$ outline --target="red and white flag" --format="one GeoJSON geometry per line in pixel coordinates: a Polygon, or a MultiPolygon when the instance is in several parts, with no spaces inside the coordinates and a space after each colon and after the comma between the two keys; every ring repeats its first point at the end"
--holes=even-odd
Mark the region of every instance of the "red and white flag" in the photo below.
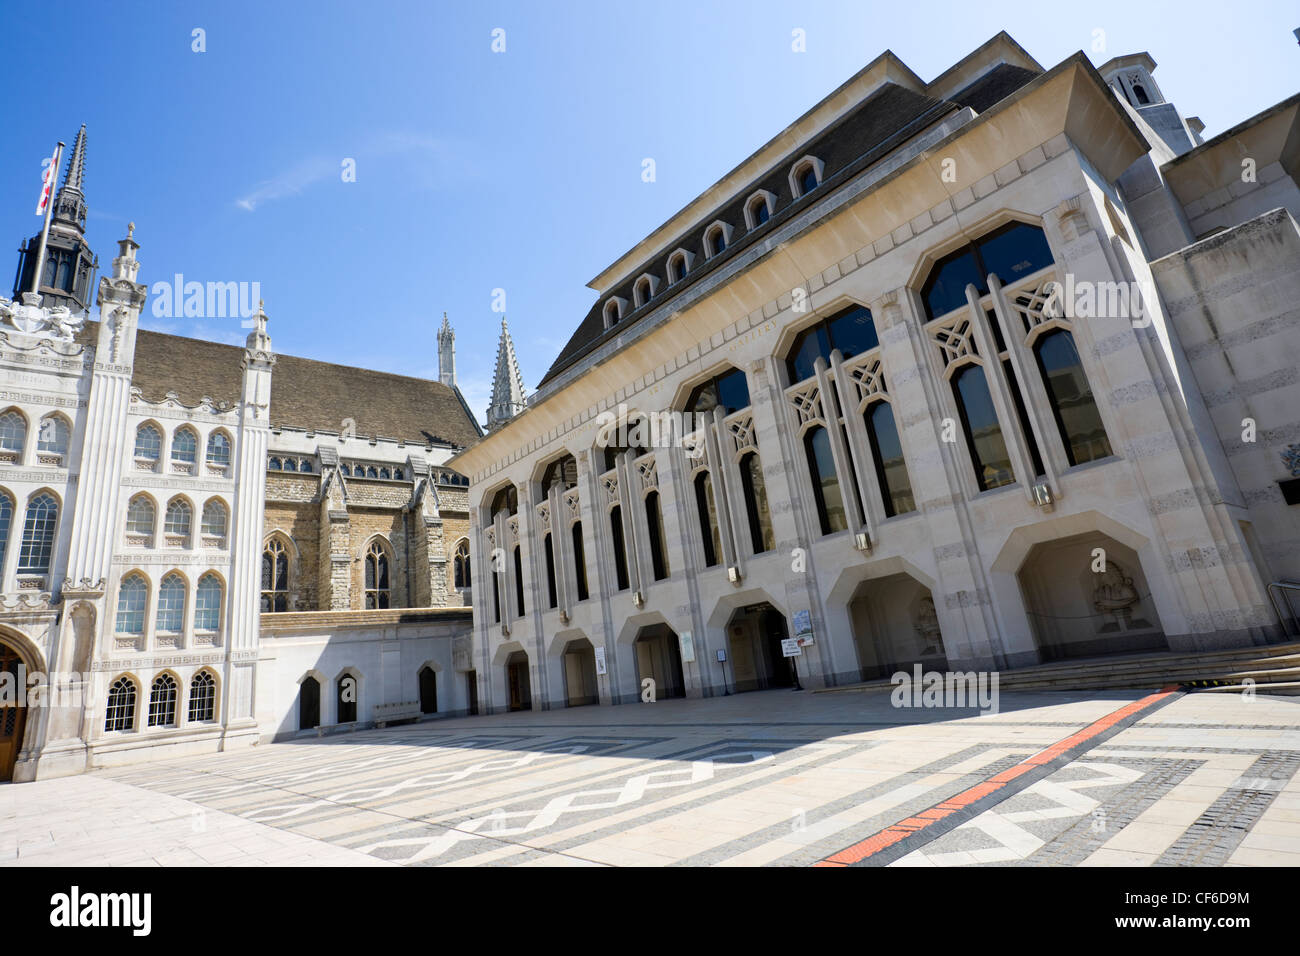
{"type": "Polygon", "coordinates": [[[59,150],[56,146],[56,150],[45,170],[43,178],[42,190],[36,211],[36,215],[44,215],[53,192],[54,185],[56,180],[59,161],[59,150]]]}

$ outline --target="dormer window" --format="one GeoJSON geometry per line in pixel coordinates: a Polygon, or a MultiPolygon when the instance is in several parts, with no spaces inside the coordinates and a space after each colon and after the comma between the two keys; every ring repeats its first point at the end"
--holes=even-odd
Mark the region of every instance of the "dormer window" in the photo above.
{"type": "Polygon", "coordinates": [[[746,204],[745,213],[747,228],[752,231],[768,221],[775,205],[775,196],[767,190],[760,190],[752,196],[746,204]]]}
{"type": "Polygon", "coordinates": [[[714,258],[727,248],[727,231],[721,223],[712,225],[706,232],[704,239],[704,247],[706,258],[714,258]]]}
{"type": "Polygon", "coordinates": [[[657,289],[658,279],[648,274],[644,274],[637,279],[634,288],[634,301],[637,308],[644,306],[652,299],[657,289]]]}
{"type": "Polygon", "coordinates": [[[607,330],[617,324],[622,319],[622,300],[617,298],[612,298],[606,304],[604,308],[604,326],[607,330]]]}
{"type": "Polygon", "coordinates": [[[815,157],[807,156],[797,162],[792,168],[789,177],[792,193],[797,198],[807,195],[816,189],[821,183],[823,176],[823,162],[815,157]]]}
{"type": "Polygon", "coordinates": [[[687,251],[679,249],[670,256],[667,267],[668,283],[672,285],[684,280],[688,273],[694,256],[687,251]]]}

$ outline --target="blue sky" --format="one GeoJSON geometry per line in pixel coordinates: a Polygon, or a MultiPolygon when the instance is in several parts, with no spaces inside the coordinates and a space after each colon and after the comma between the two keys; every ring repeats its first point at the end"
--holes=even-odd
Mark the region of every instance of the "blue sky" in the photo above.
{"type": "MultiPolygon", "coordinates": [[[[1155,76],[1166,96],[1216,134],[1300,89],[1299,10],[1293,2],[1263,2],[1235,8],[1218,3],[1051,3],[675,2],[430,3],[426,2],[48,2],[6,5],[0,63],[8,104],[5,149],[0,152],[0,235],[13,245],[40,229],[34,212],[42,158],[87,123],[89,239],[106,270],[129,220],[136,221],[143,281],[259,282],[277,351],[417,376],[436,376],[436,329],[445,310],[457,330],[458,379],[481,420],[487,402],[501,317],[492,311],[494,290],[501,289],[527,387],[533,389],[594,299],[588,280],[879,53],[889,47],[927,81],[1003,28],[1047,67],[1082,49],[1095,61],[1145,48],[1159,64],[1155,76]],[[805,30],[807,53],[791,52],[791,31],[805,30]],[[656,182],[641,180],[642,159],[655,159],[656,182]],[[205,30],[206,52],[192,52],[194,28],[205,30]],[[355,159],[356,182],[343,182],[342,163],[355,159]],[[505,30],[505,53],[491,50],[496,28],[505,30]],[[1105,52],[1092,52],[1097,29],[1104,30],[1105,52]]],[[[243,342],[239,319],[155,318],[147,305],[145,327],[227,342],[243,342]]]]}

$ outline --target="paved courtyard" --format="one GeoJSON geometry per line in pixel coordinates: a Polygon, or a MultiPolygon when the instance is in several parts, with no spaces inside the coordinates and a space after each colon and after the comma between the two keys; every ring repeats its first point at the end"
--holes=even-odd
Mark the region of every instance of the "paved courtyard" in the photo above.
{"type": "Polygon", "coordinates": [[[723,698],[442,720],[289,742],[0,788],[0,865],[898,865],[1300,865],[1300,699],[1114,691],[1092,694],[1002,693],[1000,714],[979,717],[974,711],[895,709],[886,693],[815,693],[775,690],[723,698]]]}

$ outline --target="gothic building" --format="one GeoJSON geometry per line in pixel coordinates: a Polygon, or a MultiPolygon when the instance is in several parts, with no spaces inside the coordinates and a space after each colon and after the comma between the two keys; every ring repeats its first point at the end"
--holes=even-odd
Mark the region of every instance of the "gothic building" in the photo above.
{"type": "Polygon", "coordinates": [[[597,299],[522,410],[448,463],[469,477],[475,664],[483,705],[492,711],[718,694],[789,683],[792,661],[804,686],[837,686],[912,668],[989,669],[1160,648],[1188,652],[1275,642],[1295,623],[1272,582],[1300,580],[1300,312],[1300,174],[1296,96],[1209,140],[1162,95],[1145,52],[1094,67],[1081,52],[1047,69],[1003,32],[929,82],[886,51],[593,279],[597,299]]]}
{"type": "Polygon", "coordinates": [[[86,129],[81,129],[54,204],[48,261],[36,296],[29,291],[37,246],[24,245],[13,300],[0,299],[0,779],[29,779],[179,752],[223,749],[278,737],[473,710],[477,685],[468,651],[471,588],[467,483],[446,461],[482,434],[455,381],[453,332],[445,316],[438,335],[439,381],[428,381],[276,354],[259,304],[244,348],[155,333],[138,327],[148,298],[132,228],[97,290],[98,322],[85,315],[95,261],[84,236],[86,129]]]}

